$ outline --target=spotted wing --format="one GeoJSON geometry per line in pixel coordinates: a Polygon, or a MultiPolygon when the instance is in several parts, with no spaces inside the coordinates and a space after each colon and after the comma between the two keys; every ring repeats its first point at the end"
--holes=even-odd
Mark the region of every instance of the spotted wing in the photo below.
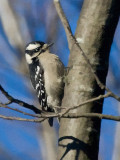
{"type": "Polygon", "coordinates": [[[43,110],[47,111],[47,107],[48,109],[47,104],[47,96],[45,91],[44,82],[44,71],[41,65],[40,64],[36,66],[35,69],[35,89],[37,93],[37,96],[39,100],[40,105],[41,105],[43,110]]]}
{"type": "MultiPolygon", "coordinates": [[[[53,112],[53,111],[49,106],[48,108],[47,101],[47,96],[44,85],[45,84],[44,77],[44,70],[40,63],[37,61],[35,61],[34,64],[33,64],[29,66],[30,72],[30,76],[32,84],[37,93],[37,96],[39,100],[40,105],[42,106],[42,110],[44,111],[53,112]]],[[[52,125],[53,127],[53,118],[49,118],[48,121],[51,127],[52,125]]]]}
{"type": "MultiPolygon", "coordinates": [[[[44,111],[53,112],[53,111],[49,106],[48,108],[47,101],[47,94],[46,94],[44,86],[45,86],[44,83],[45,83],[44,78],[44,71],[41,65],[39,64],[40,65],[36,67],[36,73],[35,80],[36,84],[35,88],[37,92],[37,94],[40,104],[42,107],[42,108],[44,111]]],[[[51,127],[52,125],[53,127],[53,118],[49,118],[48,121],[51,127]]]]}

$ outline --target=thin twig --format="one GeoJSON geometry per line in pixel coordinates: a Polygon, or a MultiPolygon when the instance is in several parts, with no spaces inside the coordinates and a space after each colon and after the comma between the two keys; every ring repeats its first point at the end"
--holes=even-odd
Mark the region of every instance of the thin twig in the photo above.
{"type": "Polygon", "coordinates": [[[66,34],[68,42],[69,50],[71,50],[73,44],[72,33],[71,28],[67,19],[64,13],[61,5],[59,0],[54,0],[54,4],[56,8],[57,12],[64,27],[66,34]]]}
{"type": "Polygon", "coordinates": [[[71,110],[76,109],[86,104],[97,101],[98,100],[112,96],[111,95],[111,93],[107,92],[109,93],[107,93],[103,95],[99,95],[98,97],[92,98],[83,102],[76,106],[68,107],[67,106],[66,110],[60,113],[61,115],[62,116],[69,112],[71,110]]]}
{"type": "MultiPolygon", "coordinates": [[[[81,103],[76,106],[68,107],[61,107],[61,109],[63,109],[65,110],[60,113],[58,114],[62,116],[69,112],[69,111],[80,107],[88,103],[90,103],[98,100],[112,96],[112,93],[111,92],[107,92],[109,93],[102,95],[97,96],[99,97],[92,98],[81,103]]],[[[30,114],[22,111],[15,108],[9,107],[6,105],[2,103],[0,103],[0,104],[2,107],[10,109],[24,114],[35,117],[41,118],[41,113],[43,113],[43,116],[45,114],[49,116],[49,115],[53,115],[50,117],[54,116],[54,113],[52,113],[46,112],[48,113],[41,111],[43,112],[39,113],[39,115],[30,114]]],[[[59,106],[55,106],[54,108],[60,108],[59,106]]],[[[7,93],[8,96],[8,93],[2,88],[3,89],[5,93],[7,93]]],[[[24,107],[25,106],[27,105],[24,105],[24,102],[22,102],[24,107]]],[[[14,99],[13,97],[9,95],[11,97],[14,99]]],[[[21,100],[16,100],[19,101],[21,100]]]]}
{"type": "Polygon", "coordinates": [[[116,116],[103,114],[97,113],[84,113],[86,114],[83,113],[79,115],[78,114],[70,113],[61,117],[68,118],[79,118],[83,117],[88,118],[94,118],[105,119],[117,121],[120,121],[120,116],[116,116]]]}
{"type": "MultiPolygon", "coordinates": [[[[83,117],[88,118],[94,118],[105,119],[117,121],[120,121],[120,116],[107,115],[98,113],[89,113],[75,114],[70,113],[66,115],[64,115],[60,118],[69,118],[67,119],[71,118],[75,118],[75,119],[83,117]]],[[[20,121],[33,122],[40,123],[44,121],[45,119],[46,121],[46,117],[43,116],[42,118],[44,119],[40,120],[42,119],[29,119],[17,117],[12,117],[8,116],[0,115],[0,118],[8,120],[15,120],[20,121]]],[[[58,117],[56,116],[58,115],[54,116],[54,117],[58,117]]],[[[52,116],[47,117],[49,118],[52,116]]]]}
{"type": "Polygon", "coordinates": [[[12,110],[23,114],[26,115],[39,118],[41,117],[37,114],[35,115],[36,114],[32,114],[25,112],[24,112],[16,108],[12,108],[12,107],[5,105],[7,104],[0,103],[0,107],[6,108],[12,110]]]}
{"type": "Polygon", "coordinates": [[[27,102],[24,102],[20,100],[16,99],[9,94],[7,94],[9,93],[5,91],[1,85],[0,84],[0,89],[2,92],[6,97],[9,101],[8,103],[10,104],[11,103],[16,103],[23,107],[30,109],[36,113],[39,114],[37,113],[41,113],[41,110],[40,110],[34,106],[26,103],[27,102]]]}
{"type": "MultiPolygon", "coordinates": [[[[113,97],[113,93],[111,92],[109,92],[103,95],[99,95],[98,97],[92,98],[81,103],[76,106],[68,107],[63,107],[60,109],[62,109],[64,110],[60,113],[56,114],[49,112],[51,113],[47,112],[43,112],[43,111],[40,113],[38,113],[39,115],[30,114],[22,111],[18,109],[10,107],[4,104],[0,103],[0,104],[2,107],[10,109],[21,113],[27,115],[39,118],[47,117],[45,118],[54,117],[62,117],[62,116],[67,114],[69,111],[80,107],[88,103],[94,102],[101,99],[109,97],[113,97]]],[[[15,99],[11,96],[2,88],[3,92],[4,91],[3,93],[6,93],[4,94],[13,98],[11,99],[15,99]]],[[[22,102],[24,107],[26,106],[26,102],[24,106],[24,102],[22,102]]],[[[58,107],[60,108],[61,107],[57,106],[55,107],[59,108],[58,107]]],[[[16,100],[19,101],[21,100],[16,100]]]]}
{"type": "MultiPolygon", "coordinates": [[[[90,99],[84,102],[83,102],[77,106],[66,108],[66,110],[60,113],[51,113],[35,115],[27,113],[15,108],[10,107],[4,104],[0,103],[0,106],[19,112],[23,114],[35,117],[38,117],[38,119],[28,119],[17,117],[12,117],[8,116],[0,115],[0,119],[1,118],[9,120],[16,120],[21,121],[34,122],[38,123],[42,122],[46,119],[52,117],[69,118],[79,118],[83,117],[90,118],[88,117],[94,118],[107,119],[111,120],[120,121],[120,116],[107,115],[96,113],[87,113],[78,115],[73,113],[67,113],[71,110],[75,109],[88,103],[89,103],[99,100],[103,98],[106,98],[112,96],[112,97],[114,96],[112,92],[109,92],[104,95],[101,95],[97,97],[90,99]],[[42,121],[41,119],[42,117],[42,121]]],[[[2,88],[2,92],[5,96],[10,97],[12,97],[12,99],[15,99],[11,96],[2,88]]],[[[0,89],[1,91],[1,87],[0,85],[0,89]]],[[[65,107],[64,108],[65,110],[65,107]]]]}
{"type": "Polygon", "coordinates": [[[43,122],[46,118],[41,119],[43,120],[39,119],[29,119],[17,117],[13,117],[9,116],[0,115],[0,118],[8,120],[13,120],[22,121],[31,122],[35,122],[39,123],[43,122]]]}

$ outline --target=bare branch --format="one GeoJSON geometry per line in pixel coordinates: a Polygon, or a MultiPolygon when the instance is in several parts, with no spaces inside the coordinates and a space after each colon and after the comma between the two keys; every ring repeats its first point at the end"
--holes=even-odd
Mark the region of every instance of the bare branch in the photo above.
{"type": "MultiPolygon", "coordinates": [[[[94,118],[105,119],[117,121],[120,121],[120,116],[107,115],[103,114],[95,113],[87,113],[83,114],[85,113],[78,115],[80,114],[69,113],[69,114],[61,116],[61,118],[83,118],[81,117],[90,118],[94,118]]],[[[48,115],[44,116],[42,116],[40,117],[44,119],[40,120],[42,119],[29,119],[17,117],[12,117],[8,116],[0,115],[0,118],[8,120],[15,120],[20,121],[33,122],[40,123],[44,121],[45,119],[46,121],[46,117],[49,118],[51,117],[51,115],[47,116],[48,115]]],[[[58,117],[60,116],[56,114],[54,117],[58,117]]]]}
{"type": "MultiPolygon", "coordinates": [[[[37,117],[39,119],[28,119],[17,117],[12,117],[8,116],[0,115],[0,118],[10,120],[24,121],[31,122],[35,122],[40,123],[44,121],[46,119],[52,117],[69,118],[82,118],[80,117],[90,118],[88,117],[94,118],[107,119],[111,120],[120,121],[120,116],[107,115],[96,113],[87,113],[78,115],[73,113],[74,114],[70,113],[67,113],[71,110],[75,109],[88,103],[90,103],[101,99],[104,98],[111,97],[109,96],[116,98],[114,94],[111,92],[106,93],[108,94],[103,95],[99,95],[99,96],[88,100],[84,102],[83,102],[77,106],[69,107],[70,108],[66,107],[61,108],[66,110],[64,111],[56,114],[54,113],[41,114],[37,115],[27,113],[15,108],[10,107],[4,104],[0,103],[0,106],[5,108],[13,110],[21,113],[25,115],[28,115],[33,117],[37,117]]],[[[24,103],[21,105],[24,107],[26,107],[26,104],[29,106],[33,106],[32,105],[28,105],[28,104],[24,102],[19,100],[14,99],[14,98],[7,93],[2,87],[0,84],[0,89],[4,95],[8,98],[9,102],[13,103],[14,102],[20,105],[22,103],[20,102],[24,103]]],[[[34,110],[30,108],[30,107],[28,108],[32,110],[34,110]]],[[[34,105],[33,107],[35,108],[34,105]]]]}
{"type": "Polygon", "coordinates": [[[19,109],[10,107],[5,104],[1,103],[0,102],[0,107],[6,108],[12,110],[23,114],[26,115],[39,118],[41,117],[37,114],[36,115],[34,114],[27,113],[20,110],[19,109]]]}
{"type": "Polygon", "coordinates": [[[32,105],[30,105],[22,101],[18,100],[14,98],[5,91],[1,85],[0,84],[0,89],[5,96],[6,96],[9,101],[9,103],[16,103],[26,108],[30,109],[36,113],[40,114],[38,115],[30,114],[22,111],[16,108],[13,108],[6,105],[2,103],[0,103],[1,108],[2,107],[16,111],[25,115],[28,115],[33,117],[37,117],[39,119],[28,119],[17,117],[9,117],[1,115],[0,114],[0,118],[6,119],[9,120],[15,120],[22,121],[35,122],[39,123],[44,121],[46,119],[52,117],[69,118],[79,118],[84,117],[88,118],[90,117],[94,118],[107,119],[111,120],[120,121],[120,116],[104,115],[105,114],[93,113],[87,113],[79,115],[70,113],[68,113],[69,111],[80,107],[88,103],[94,102],[101,99],[109,97],[112,97],[118,100],[119,100],[119,97],[112,93],[111,91],[107,93],[104,95],[99,95],[99,96],[88,100],[79,104],[80,105],[69,107],[70,108],[66,107],[62,107],[63,110],[64,108],[64,111],[60,113],[54,114],[56,113],[44,113],[44,111],[41,115],[41,111],[37,109],[37,108],[32,105]],[[41,119],[42,117],[42,121],[41,119]],[[32,107],[34,108],[31,108],[32,107]]]}
{"type": "Polygon", "coordinates": [[[86,104],[97,101],[98,100],[112,96],[111,95],[111,94],[109,91],[107,94],[103,95],[99,95],[98,97],[92,98],[83,102],[76,106],[68,107],[70,108],[67,107],[65,111],[61,113],[62,116],[69,112],[69,111],[80,107],[86,104]]]}
{"type": "Polygon", "coordinates": [[[57,12],[64,27],[66,34],[68,42],[69,50],[71,50],[73,43],[72,33],[71,28],[67,19],[62,8],[59,0],[54,0],[54,4],[56,8],[57,12]]]}
{"type": "Polygon", "coordinates": [[[79,115],[72,113],[70,113],[67,115],[62,116],[65,118],[79,118],[83,117],[88,118],[94,118],[105,119],[117,121],[120,121],[120,116],[116,116],[103,114],[97,113],[87,113],[79,115]]]}
{"type": "Polygon", "coordinates": [[[112,97],[119,101],[120,103],[120,97],[115,94],[112,92],[111,91],[108,87],[107,89],[110,94],[111,92],[111,97],[112,97]]]}
{"type": "Polygon", "coordinates": [[[9,101],[9,105],[11,103],[16,103],[23,107],[28,108],[26,109],[31,109],[33,111],[38,114],[39,113],[41,113],[41,110],[40,110],[34,106],[26,103],[27,102],[24,102],[20,100],[16,99],[10,95],[5,91],[1,85],[0,84],[0,89],[2,92],[6,97],[9,101]]]}
{"type": "Polygon", "coordinates": [[[0,115],[0,118],[8,120],[15,120],[20,121],[33,122],[39,123],[43,122],[46,118],[41,119],[43,120],[39,119],[29,119],[17,117],[13,117],[9,116],[0,115]]]}
{"type": "MultiPolygon", "coordinates": [[[[120,98],[111,92],[111,91],[103,95],[98,95],[100,96],[90,99],[89,99],[83,102],[76,106],[68,107],[60,107],[62,108],[61,109],[65,110],[60,113],[56,114],[49,112],[51,113],[47,112],[48,113],[41,111],[32,105],[30,105],[20,100],[14,98],[5,91],[1,85],[0,84],[0,89],[4,95],[8,98],[9,102],[10,103],[6,103],[8,104],[12,103],[16,103],[26,108],[30,109],[36,113],[40,115],[38,115],[30,114],[22,111],[16,108],[13,108],[6,105],[6,104],[0,103],[0,106],[5,108],[13,110],[21,113],[25,115],[28,115],[33,117],[42,118],[57,117],[61,117],[67,113],[71,110],[78,108],[88,103],[94,102],[101,99],[109,97],[112,97],[118,100],[120,99],[120,98]]],[[[60,108],[59,106],[54,106],[54,108],[60,108]]]]}

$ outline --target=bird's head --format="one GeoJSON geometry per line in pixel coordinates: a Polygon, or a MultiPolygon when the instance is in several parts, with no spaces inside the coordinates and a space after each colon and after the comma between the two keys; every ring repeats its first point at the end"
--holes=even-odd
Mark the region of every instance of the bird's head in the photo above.
{"type": "Polygon", "coordinates": [[[34,42],[29,42],[31,43],[27,44],[25,51],[26,60],[28,64],[30,64],[34,61],[33,60],[37,59],[38,56],[48,50],[51,45],[54,45],[52,44],[47,44],[43,42],[39,41],[32,41],[34,42]]]}

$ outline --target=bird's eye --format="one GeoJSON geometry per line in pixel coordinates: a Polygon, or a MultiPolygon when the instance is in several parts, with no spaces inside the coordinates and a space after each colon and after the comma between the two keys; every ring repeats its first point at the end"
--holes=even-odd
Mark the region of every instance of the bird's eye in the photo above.
{"type": "Polygon", "coordinates": [[[40,46],[39,48],[37,48],[36,47],[35,52],[38,52],[40,50],[40,46]]]}

